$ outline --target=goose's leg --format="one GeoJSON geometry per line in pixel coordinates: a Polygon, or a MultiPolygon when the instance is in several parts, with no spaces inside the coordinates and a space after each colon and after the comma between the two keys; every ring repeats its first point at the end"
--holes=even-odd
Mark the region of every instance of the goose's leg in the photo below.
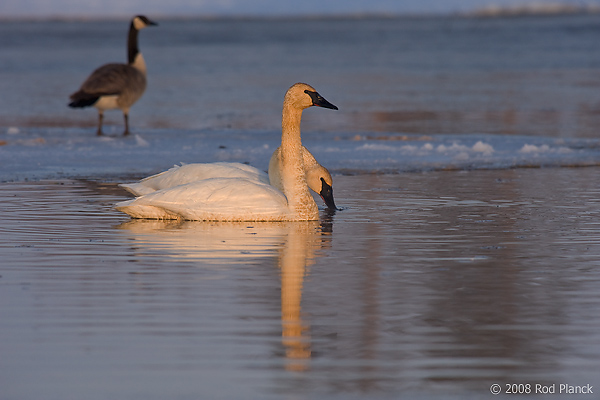
{"type": "Polygon", "coordinates": [[[97,136],[99,136],[103,135],[102,129],[103,121],[103,111],[99,110],[98,113],[99,118],[98,119],[97,136]]]}
{"type": "Polygon", "coordinates": [[[129,135],[130,131],[129,133],[128,117],[128,113],[124,113],[124,118],[125,130],[123,135],[125,136],[129,135]]]}

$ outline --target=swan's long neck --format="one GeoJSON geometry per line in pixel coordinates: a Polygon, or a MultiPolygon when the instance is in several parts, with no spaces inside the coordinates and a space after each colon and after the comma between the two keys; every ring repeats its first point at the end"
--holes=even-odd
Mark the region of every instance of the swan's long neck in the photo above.
{"type": "Polygon", "coordinates": [[[132,22],[129,29],[128,40],[128,61],[129,65],[133,66],[145,75],[146,73],[146,66],[144,58],[139,50],[138,41],[138,36],[139,30],[134,26],[134,22],[132,22]]]}
{"type": "Polygon", "coordinates": [[[298,217],[298,219],[313,219],[318,218],[318,208],[308,189],[304,168],[302,149],[300,126],[301,122],[302,110],[294,107],[288,104],[284,104],[282,118],[282,136],[281,155],[282,161],[281,176],[283,191],[287,198],[289,207],[298,217]]]}

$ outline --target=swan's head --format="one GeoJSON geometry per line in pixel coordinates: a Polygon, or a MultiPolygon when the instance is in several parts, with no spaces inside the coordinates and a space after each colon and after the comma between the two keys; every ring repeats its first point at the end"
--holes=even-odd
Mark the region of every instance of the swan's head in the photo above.
{"type": "Polygon", "coordinates": [[[141,15],[138,15],[133,18],[131,23],[133,27],[137,30],[140,30],[148,26],[154,26],[158,25],[158,24],[152,21],[145,16],[141,15]]]}
{"type": "Polygon", "coordinates": [[[312,106],[317,106],[337,110],[339,108],[329,102],[324,98],[310,85],[303,83],[297,83],[290,87],[286,93],[284,102],[300,109],[305,109],[312,106]]]}
{"type": "Polygon", "coordinates": [[[333,195],[333,189],[332,187],[333,183],[331,175],[327,169],[319,164],[317,164],[306,171],[306,178],[309,188],[318,193],[329,209],[333,210],[337,210],[333,195]]]}

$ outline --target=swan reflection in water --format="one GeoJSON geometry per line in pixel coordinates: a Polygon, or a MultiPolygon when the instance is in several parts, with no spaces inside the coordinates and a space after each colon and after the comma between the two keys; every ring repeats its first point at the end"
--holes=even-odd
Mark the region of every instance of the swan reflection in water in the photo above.
{"type": "Polygon", "coordinates": [[[281,281],[281,310],[282,342],[285,352],[286,361],[285,369],[292,371],[302,371],[307,369],[311,354],[311,343],[308,323],[301,318],[301,303],[303,286],[308,267],[312,265],[323,249],[329,246],[333,226],[332,219],[335,211],[326,210],[322,212],[320,221],[243,223],[227,222],[168,221],[152,220],[131,220],[120,225],[120,229],[126,230],[133,236],[135,252],[141,255],[163,255],[184,260],[197,260],[205,264],[237,265],[246,264],[261,258],[277,256],[281,281]]]}

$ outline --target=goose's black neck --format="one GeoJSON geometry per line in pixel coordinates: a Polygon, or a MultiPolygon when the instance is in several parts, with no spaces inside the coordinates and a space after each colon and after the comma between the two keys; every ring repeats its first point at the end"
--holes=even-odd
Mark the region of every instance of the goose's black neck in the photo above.
{"type": "Polygon", "coordinates": [[[128,63],[133,64],[136,57],[139,52],[138,43],[138,29],[135,28],[133,20],[130,25],[128,37],[128,63]]]}

